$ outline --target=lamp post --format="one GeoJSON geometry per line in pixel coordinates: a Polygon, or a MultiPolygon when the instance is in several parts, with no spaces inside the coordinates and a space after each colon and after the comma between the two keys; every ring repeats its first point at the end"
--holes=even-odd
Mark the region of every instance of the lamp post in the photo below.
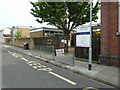
{"type": "Polygon", "coordinates": [[[12,30],[12,45],[16,44],[15,43],[15,38],[14,36],[15,32],[14,34],[15,30],[15,27],[13,25],[12,30]]]}
{"type": "Polygon", "coordinates": [[[88,70],[92,70],[92,0],[90,0],[90,41],[89,54],[89,59],[88,70]]]}

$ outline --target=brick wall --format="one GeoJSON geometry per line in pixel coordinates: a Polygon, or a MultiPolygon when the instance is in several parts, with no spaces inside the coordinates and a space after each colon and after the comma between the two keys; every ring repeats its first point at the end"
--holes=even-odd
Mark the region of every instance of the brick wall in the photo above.
{"type": "Polygon", "coordinates": [[[44,36],[43,33],[44,35],[43,31],[39,31],[35,32],[30,32],[30,37],[43,37],[44,36]]]}
{"type": "Polygon", "coordinates": [[[22,37],[23,38],[29,38],[30,36],[30,31],[29,33],[30,28],[17,28],[19,32],[20,31],[22,34],[21,33],[22,37]]]}
{"type": "Polygon", "coordinates": [[[29,44],[29,48],[32,49],[34,48],[34,40],[31,38],[32,39],[28,38],[19,38],[21,39],[17,39],[15,42],[15,46],[22,47],[23,48],[24,47],[24,43],[28,42],[29,44]]]}
{"type": "Polygon", "coordinates": [[[108,65],[112,65],[119,66],[120,64],[120,46],[119,48],[120,44],[120,37],[118,36],[116,36],[116,32],[118,32],[118,3],[116,2],[102,2],[101,7],[101,44],[100,48],[101,46],[101,51],[100,51],[101,53],[99,57],[100,62],[108,65]]]}

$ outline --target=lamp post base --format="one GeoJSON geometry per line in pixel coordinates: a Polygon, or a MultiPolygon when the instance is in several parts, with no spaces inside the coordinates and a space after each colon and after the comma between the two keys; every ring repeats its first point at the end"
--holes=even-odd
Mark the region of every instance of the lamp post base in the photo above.
{"type": "Polygon", "coordinates": [[[88,70],[92,70],[92,64],[89,64],[88,66],[88,70]]]}

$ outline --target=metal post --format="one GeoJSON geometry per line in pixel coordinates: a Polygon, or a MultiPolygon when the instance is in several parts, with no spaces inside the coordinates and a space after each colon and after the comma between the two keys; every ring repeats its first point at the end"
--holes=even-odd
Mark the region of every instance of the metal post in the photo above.
{"type": "Polygon", "coordinates": [[[12,30],[12,45],[15,45],[15,38],[14,33],[15,35],[15,29],[16,29],[13,25],[12,30]]]}
{"type": "Polygon", "coordinates": [[[90,41],[89,54],[89,59],[88,70],[91,70],[92,68],[92,0],[90,0],[90,41]]]}

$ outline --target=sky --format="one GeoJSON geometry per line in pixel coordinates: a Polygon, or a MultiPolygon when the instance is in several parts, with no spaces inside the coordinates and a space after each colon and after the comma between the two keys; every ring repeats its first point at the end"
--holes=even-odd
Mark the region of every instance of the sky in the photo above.
{"type": "MultiPolygon", "coordinates": [[[[41,27],[46,26],[46,23],[42,24],[39,24],[36,20],[35,22],[36,18],[31,14],[30,15],[30,10],[32,7],[32,6],[29,1],[35,2],[39,0],[0,0],[0,30],[8,27],[11,28],[13,26],[26,26],[41,27]]],[[[99,24],[100,20],[100,18],[98,21],[99,24]]],[[[100,16],[99,13],[98,15],[100,16]]]]}
{"type": "MultiPolygon", "coordinates": [[[[7,28],[5,27],[20,26],[37,26],[41,25],[34,20],[36,20],[34,16],[33,18],[33,15],[30,14],[30,10],[32,7],[32,6],[29,1],[29,0],[2,0],[0,2],[0,29],[7,28]]],[[[38,1],[36,0],[30,0],[31,1],[38,1]]]]}

